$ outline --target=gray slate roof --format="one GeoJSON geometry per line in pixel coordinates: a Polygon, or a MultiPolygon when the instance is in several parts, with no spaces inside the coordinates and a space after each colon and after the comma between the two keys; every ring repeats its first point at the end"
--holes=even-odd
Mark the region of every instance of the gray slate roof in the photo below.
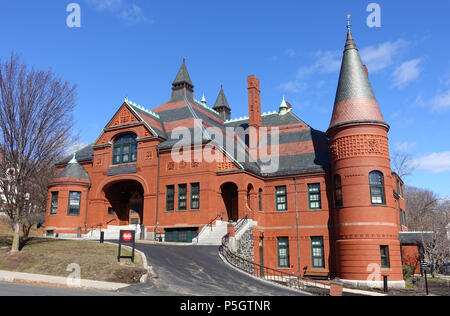
{"type": "Polygon", "coordinates": [[[66,167],[56,178],[56,179],[65,178],[86,179],[90,180],[89,176],[85,170],[80,164],[76,163],[69,163],[66,167]]]}

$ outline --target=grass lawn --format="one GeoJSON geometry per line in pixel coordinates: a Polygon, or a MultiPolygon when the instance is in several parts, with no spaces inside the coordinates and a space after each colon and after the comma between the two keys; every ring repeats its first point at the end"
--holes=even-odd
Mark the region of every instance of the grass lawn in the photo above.
{"type": "MultiPolygon", "coordinates": [[[[40,232],[34,232],[28,240],[24,241],[21,252],[16,254],[10,254],[10,250],[12,242],[11,232],[7,226],[0,224],[0,270],[40,274],[66,277],[73,272],[67,270],[68,265],[75,263],[81,267],[81,278],[85,279],[101,281],[117,282],[131,284],[138,283],[142,275],[147,272],[142,267],[142,261],[140,255],[135,255],[135,263],[131,263],[131,259],[122,259],[120,264],[117,259],[118,245],[102,244],[98,242],[63,240],[42,238],[37,236],[40,232]]],[[[123,254],[126,256],[131,255],[131,250],[122,248],[123,254]]]]}

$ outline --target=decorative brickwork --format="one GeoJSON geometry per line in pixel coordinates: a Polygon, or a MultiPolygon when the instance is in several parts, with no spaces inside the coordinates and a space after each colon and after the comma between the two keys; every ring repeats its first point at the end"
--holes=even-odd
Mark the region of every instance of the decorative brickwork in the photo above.
{"type": "Polygon", "coordinates": [[[383,136],[375,135],[353,135],[339,138],[333,140],[330,147],[332,159],[337,160],[346,158],[359,157],[372,156],[389,157],[389,151],[388,138],[383,136]]]}
{"type": "Polygon", "coordinates": [[[123,125],[132,123],[137,122],[137,119],[136,118],[131,112],[128,108],[124,107],[123,106],[119,113],[117,113],[117,114],[111,122],[110,126],[107,127],[111,127],[123,125]]]}

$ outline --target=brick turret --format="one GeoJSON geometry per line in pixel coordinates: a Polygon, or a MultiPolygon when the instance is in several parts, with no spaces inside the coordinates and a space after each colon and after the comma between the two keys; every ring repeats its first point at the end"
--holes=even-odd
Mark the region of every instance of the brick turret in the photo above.
{"type": "Polygon", "coordinates": [[[398,240],[397,211],[394,203],[390,164],[388,137],[389,128],[382,115],[349,27],[332,118],[327,134],[330,140],[332,178],[334,193],[334,218],[336,265],[337,278],[351,282],[365,283],[370,286],[379,286],[383,275],[387,275],[391,286],[404,286],[401,263],[400,244],[398,240]]]}

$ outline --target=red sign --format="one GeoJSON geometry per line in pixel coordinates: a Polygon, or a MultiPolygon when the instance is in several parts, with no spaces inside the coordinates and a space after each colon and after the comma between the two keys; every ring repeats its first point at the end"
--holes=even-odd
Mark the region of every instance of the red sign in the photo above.
{"type": "Polygon", "coordinates": [[[133,236],[131,232],[124,232],[122,236],[123,240],[126,242],[130,242],[133,238],[133,236]]]}

